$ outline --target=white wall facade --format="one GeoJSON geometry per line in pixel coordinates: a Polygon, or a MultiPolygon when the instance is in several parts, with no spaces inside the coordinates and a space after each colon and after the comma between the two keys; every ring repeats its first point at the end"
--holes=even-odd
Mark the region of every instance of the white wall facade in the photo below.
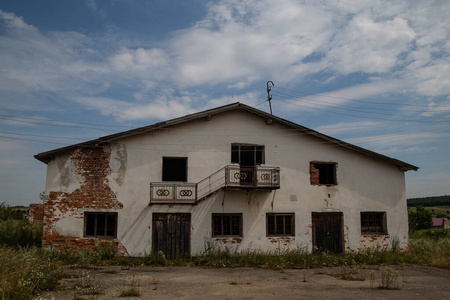
{"type": "MultiPolygon", "coordinates": [[[[164,212],[171,213],[182,212],[191,213],[191,255],[200,255],[210,246],[231,251],[245,251],[250,250],[279,253],[289,250],[312,251],[312,212],[342,212],[344,251],[390,247],[393,240],[405,251],[408,247],[408,227],[404,173],[395,165],[339,146],[274,122],[268,125],[265,118],[240,110],[236,110],[215,115],[209,120],[204,118],[118,140],[110,144],[111,150],[109,166],[111,171],[107,182],[122,208],[108,210],[118,212],[118,224],[117,239],[130,256],[140,256],[152,251],[152,214],[164,212]],[[150,182],[162,182],[162,157],[188,157],[188,182],[196,183],[231,163],[231,143],[265,145],[265,166],[280,167],[280,190],[235,190],[223,189],[195,205],[173,205],[161,204],[149,205],[150,182]],[[243,213],[242,238],[212,238],[212,213],[243,213]],[[295,235],[291,237],[266,237],[266,213],[295,213],[295,235]],[[329,186],[310,184],[310,161],[337,162],[337,185],[329,186]],[[375,211],[386,212],[387,235],[361,235],[360,212],[375,211]]],[[[78,187],[81,179],[68,155],[60,155],[48,163],[48,169],[46,193],[55,192],[69,193],[78,187]]],[[[54,229],[60,234],[83,238],[83,222],[64,212],[59,212],[60,219],[54,229]]],[[[83,209],[78,207],[77,212],[82,213],[83,209]]]]}

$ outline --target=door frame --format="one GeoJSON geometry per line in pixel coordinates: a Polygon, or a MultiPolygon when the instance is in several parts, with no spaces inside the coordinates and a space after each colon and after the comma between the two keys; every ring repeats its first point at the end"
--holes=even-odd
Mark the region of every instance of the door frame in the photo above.
{"type": "Polygon", "coordinates": [[[344,253],[344,217],[342,212],[311,212],[312,230],[312,241],[313,251],[327,251],[335,253],[344,253]],[[317,235],[317,232],[321,230],[328,236],[323,236],[321,240],[317,235]],[[318,244],[326,246],[324,250],[320,247],[317,247],[318,244]],[[331,237],[331,241],[327,240],[331,237]],[[322,228],[317,227],[322,225],[322,228]],[[336,233],[338,235],[335,238],[336,233]]]}
{"type": "Polygon", "coordinates": [[[160,251],[163,252],[166,258],[172,259],[180,257],[190,257],[191,251],[191,213],[152,212],[152,252],[155,253],[160,251]],[[182,248],[182,252],[178,253],[179,248],[182,248]],[[159,224],[158,222],[163,222],[159,224]]]}

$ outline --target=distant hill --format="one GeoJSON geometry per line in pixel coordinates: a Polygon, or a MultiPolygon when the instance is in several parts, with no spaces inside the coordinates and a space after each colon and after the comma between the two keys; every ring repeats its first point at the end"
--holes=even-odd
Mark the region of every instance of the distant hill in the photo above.
{"type": "Polygon", "coordinates": [[[407,206],[409,207],[424,206],[422,207],[441,206],[450,206],[450,195],[447,195],[443,196],[437,196],[431,197],[415,198],[407,199],[407,206]]]}

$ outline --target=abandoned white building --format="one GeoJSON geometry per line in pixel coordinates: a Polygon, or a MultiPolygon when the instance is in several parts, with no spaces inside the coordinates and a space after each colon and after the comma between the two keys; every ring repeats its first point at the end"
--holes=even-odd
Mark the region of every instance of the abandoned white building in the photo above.
{"type": "Polygon", "coordinates": [[[394,241],[402,249],[408,249],[408,222],[404,172],[418,167],[344,142],[240,103],[235,103],[175,119],[38,154],[35,158],[47,164],[46,198],[44,212],[44,246],[56,246],[93,247],[97,241],[113,241],[125,255],[137,256],[154,251],[162,251],[167,257],[200,255],[209,247],[234,251],[250,250],[281,253],[287,250],[311,251],[315,249],[343,252],[378,247],[390,247],[394,241]]]}

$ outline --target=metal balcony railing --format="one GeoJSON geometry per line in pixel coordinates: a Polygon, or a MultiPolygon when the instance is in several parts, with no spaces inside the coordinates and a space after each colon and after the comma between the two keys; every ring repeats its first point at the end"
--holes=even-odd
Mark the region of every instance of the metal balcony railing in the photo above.
{"type": "Polygon", "coordinates": [[[164,182],[150,183],[150,204],[195,204],[204,199],[213,193],[223,188],[244,189],[267,189],[271,190],[280,188],[280,169],[277,167],[241,167],[237,165],[229,165],[219,170],[201,181],[197,183],[166,183],[164,182]]]}

